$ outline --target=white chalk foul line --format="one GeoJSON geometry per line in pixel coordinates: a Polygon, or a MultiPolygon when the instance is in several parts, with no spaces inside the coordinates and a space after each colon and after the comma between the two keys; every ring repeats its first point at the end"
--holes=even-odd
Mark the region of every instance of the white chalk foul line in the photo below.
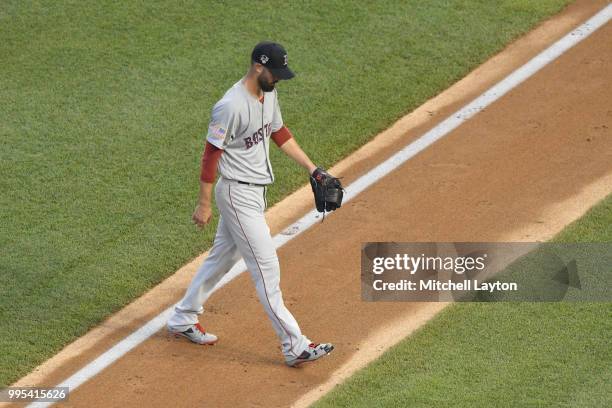
{"type": "MultiPolygon", "coordinates": [[[[612,5],[611,3],[587,21],[542,52],[439,124],[358,179],[346,188],[345,203],[382,178],[414,156],[442,138],[527,79],[608,22],[612,17],[612,5]]],[[[164,327],[174,307],[170,307],[154,318],[145,325],[118,343],[57,386],[68,387],[71,392],[93,377],[164,327]]],[[[313,210],[285,230],[274,237],[275,247],[279,248],[312,226],[319,220],[317,211],[313,210]]],[[[246,270],[244,262],[239,260],[218,284],[216,290],[246,270]]],[[[53,404],[52,402],[34,402],[27,407],[47,407],[53,404]]]]}

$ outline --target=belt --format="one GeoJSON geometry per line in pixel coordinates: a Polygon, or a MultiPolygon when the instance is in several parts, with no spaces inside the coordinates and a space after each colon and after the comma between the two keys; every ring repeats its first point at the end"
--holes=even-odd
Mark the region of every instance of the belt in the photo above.
{"type": "Polygon", "coordinates": [[[267,185],[261,184],[251,183],[237,180],[236,179],[237,183],[252,186],[263,187],[267,187],[267,185]]]}

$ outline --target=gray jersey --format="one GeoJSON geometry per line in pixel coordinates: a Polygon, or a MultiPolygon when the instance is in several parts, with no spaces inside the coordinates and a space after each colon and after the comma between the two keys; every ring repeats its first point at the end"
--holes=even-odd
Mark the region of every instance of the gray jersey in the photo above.
{"type": "Polygon", "coordinates": [[[265,93],[263,103],[248,91],[241,79],[226,92],[222,99],[217,102],[213,108],[207,136],[207,141],[224,151],[219,161],[218,168],[221,176],[230,179],[259,184],[269,184],[275,181],[269,157],[270,134],[282,128],[283,124],[282,118],[278,102],[276,90],[265,93]]]}

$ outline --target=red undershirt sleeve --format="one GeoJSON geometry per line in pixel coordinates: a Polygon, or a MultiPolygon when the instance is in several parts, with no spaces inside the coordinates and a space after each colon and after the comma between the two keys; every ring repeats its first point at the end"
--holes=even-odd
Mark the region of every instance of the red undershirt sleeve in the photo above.
{"type": "Polygon", "coordinates": [[[278,147],[280,147],[286,142],[293,137],[293,136],[289,129],[285,126],[283,126],[278,130],[272,133],[271,136],[272,140],[275,142],[278,147]]]}
{"type": "Polygon", "coordinates": [[[209,142],[206,142],[205,150],[202,157],[201,170],[200,180],[207,183],[212,183],[215,181],[217,170],[217,165],[223,151],[209,142]]]}

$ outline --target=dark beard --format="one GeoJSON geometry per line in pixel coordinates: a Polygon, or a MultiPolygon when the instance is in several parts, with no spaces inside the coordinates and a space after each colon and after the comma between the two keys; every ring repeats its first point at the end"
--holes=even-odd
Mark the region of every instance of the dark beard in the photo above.
{"type": "Polygon", "coordinates": [[[263,92],[271,92],[275,87],[275,83],[269,83],[265,81],[262,77],[263,76],[259,76],[258,79],[258,83],[263,92]]]}

